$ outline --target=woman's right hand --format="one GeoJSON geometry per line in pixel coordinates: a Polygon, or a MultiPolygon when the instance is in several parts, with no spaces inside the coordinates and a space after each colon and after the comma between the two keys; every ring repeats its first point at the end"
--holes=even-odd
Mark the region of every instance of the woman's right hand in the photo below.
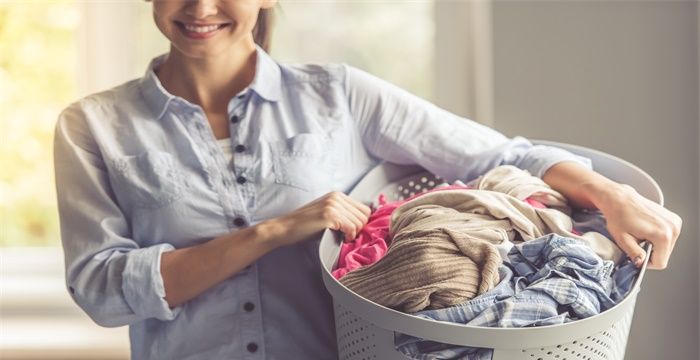
{"type": "Polygon", "coordinates": [[[317,235],[326,228],[342,231],[345,236],[345,241],[352,241],[366,224],[371,211],[368,206],[351,198],[347,195],[341,192],[334,191],[326,194],[299,208],[283,216],[266,221],[276,233],[275,242],[277,246],[289,245],[307,240],[317,235]]]}

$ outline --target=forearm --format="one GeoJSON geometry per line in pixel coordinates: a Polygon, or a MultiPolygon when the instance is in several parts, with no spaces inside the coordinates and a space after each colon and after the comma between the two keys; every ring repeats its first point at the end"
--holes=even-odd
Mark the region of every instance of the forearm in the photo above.
{"type": "Polygon", "coordinates": [[[565,161],[556,164],[549,168],[542,177],[543,181],[566,197],[574,207],[583,208],[600,209],[605,199],[610,197],[615,192],[619,191],[620,184],[613,181],[605,177],[574,162],[565,161]]]}
{"type": "Polygon", "coordinates": [[[232,276],[278,246],[278,227],[270,222],[264,222],[235,232],[221,236],[202,244],[163,253],[161,260],[161,272],[166,295],[165,299],[171,308],[177,307],[202,293],[222,281],[232,276]]]}

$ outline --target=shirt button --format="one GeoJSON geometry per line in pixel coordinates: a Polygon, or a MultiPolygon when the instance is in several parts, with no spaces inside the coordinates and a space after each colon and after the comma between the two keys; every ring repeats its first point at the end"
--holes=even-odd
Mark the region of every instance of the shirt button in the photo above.
{"type": "Polygon", "coordinates": [[[234,219],[234,225],[241,227],[246,225],[246,223],[245,219],[241,218],[242,217],[238,217],[234,219]]]}
{"type": "Polygon", "coordinates": [[[75,290],[71,285],[69,288],[69,292],[72,294],[75,294],[75,290]]]}
{"type": "Polygon", "coordinates": [[[239,177],[238,176],[236,180],[239,184],[243,184],[246,183],[247,179],[245,177],[241,176],[240,176],[239,177]]]}
{"type": "Polygon", "coordinates": [[[239,153],[244,152],[246,149],[247,148],[243,145],[240,144],[235,146],[234,150],[239,153]]]}
{"type": "Polygon", "coordinates": [[[258,345],[256,343],[250,342],[252,343],[248,343],[247,348],[248,351],[252,353],[256,352],[258,348],[258,345]]]}
{"type": "Polygon", "coordinates": [[[237,115],[233,115],[230,119],[231,122],[235,124],[236,123],[239,121],[239,117],[237,115]]]}
{"type": "Polygon", "coordinates": [[[250,312],[254,310],[255,306],[254,304],[250,302],[246,302],[243,307],[246,312],[250,312]]]}

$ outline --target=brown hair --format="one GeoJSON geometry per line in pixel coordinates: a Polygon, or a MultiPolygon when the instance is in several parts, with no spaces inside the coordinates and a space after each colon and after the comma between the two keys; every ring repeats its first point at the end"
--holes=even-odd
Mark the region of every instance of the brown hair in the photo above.
{"type": "Polygon", "coordinates": [[[260,9],[257,20],[256,24],[252,31],[255,43],[261,47],[267,52],[269,52],[270,48],[271,39],[273,23],[273,13],[274,7],[267,9],[260,9]]]}

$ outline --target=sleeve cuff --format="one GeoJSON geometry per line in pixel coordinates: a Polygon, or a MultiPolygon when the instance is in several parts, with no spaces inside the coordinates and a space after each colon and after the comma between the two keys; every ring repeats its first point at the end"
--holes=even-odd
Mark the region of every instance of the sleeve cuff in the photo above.
{"type": "Polygon", "coordinates": [[[125,267],[123,273],[122,288],[126,301],[134,313],[143,318],[155,318],[161,320],[173,320],[179,312],[180,308],[171,309],[165,299],[165,291],[162,276],[160,272],[161,256],[163,252],[174,250],[173,246],[169,244],[159,244],[150,247],[132,250],[128,253],[125,267]]]}
{"type": "Polygon", "coordinates": [[[563,149],[555,147],[542,145],[535,145],[528,151],[528,155],[521,165],[521,168],[526,169],[534,176],[542,178],[548,169],[559,162],[570,161],[575,162],[592,171],[592,163],[590,159],[582,156],[576,155],[563,149]]]}

